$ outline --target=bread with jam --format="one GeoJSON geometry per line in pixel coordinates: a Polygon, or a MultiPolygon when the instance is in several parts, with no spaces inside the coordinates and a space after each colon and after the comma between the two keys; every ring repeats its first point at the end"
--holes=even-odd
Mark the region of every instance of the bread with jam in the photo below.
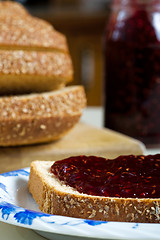
{"type": "Polygon", "coordinates": [[[160,194],[158,190],[159,182],[158,172],[160,168],[160,154],[153,156],[132,156],[120,156],[119,158],[111,160],[90,156],[89,157],[83,156],[72,157],[64,160],[54,162],[50,161],[36,161],[32,162],[31,167],[29,181],[29,190],[42,211],[46,213],[95,220],[110,221],[131,222],[160,223],[160,194]],[[106,169],[108,176],[112,178],[107,179],[106,183],[101,184],[100,193],[104,192],[104,186],[108,184],[108,190],[108,195],[104,196],[103,194],[96,195],[93,190],[94,186],[96,186],[95,178],[101,177],[101,171],[98,164],[99,160],[107,163],[109,167],[104,167],[103,164],[101,169],[106,169]],[[88,157],[93,167],[88,167],[80,173],[81,165],[75,168],[75,159],[82,159],[87,162],[88,157]],[[94,184],[90,184],[90,180],[87,180],[82,173],[90,174],[94,184]],[[53,171],[53,167],[56,172],[59,167],[59,173],[56,175],[53,171]],[[66,177],[71,184],[67,184],[64,179],[66,177]],[[88,190],[83,192],[84,185],[88,190]],[[76,188],[72,184],[75,180],[76,188]]]}

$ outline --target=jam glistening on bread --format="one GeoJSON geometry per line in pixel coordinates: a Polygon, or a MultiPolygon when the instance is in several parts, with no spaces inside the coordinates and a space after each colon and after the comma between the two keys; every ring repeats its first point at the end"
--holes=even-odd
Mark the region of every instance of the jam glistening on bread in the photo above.
{"type": "Polygon", "coordinates": [[[66,216],[108,221],[143,222],[158,223],[160,222],[160,154],[155,155],[150,155],[146,156],[142,155],[138,156],[131,155],[127,156],[120,156],[112,160],[94,156],[82,156],[72,157],[59,161],[54,162],[48,161],[36,161],[32,162],[29,183],[29,189],[42,211],[51,214],[64,215],[66,216]]]}

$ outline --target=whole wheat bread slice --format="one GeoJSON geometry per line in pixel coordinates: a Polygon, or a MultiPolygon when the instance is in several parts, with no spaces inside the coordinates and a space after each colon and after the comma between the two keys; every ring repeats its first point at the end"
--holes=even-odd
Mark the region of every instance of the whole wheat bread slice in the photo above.
{"type": "Polygon", "coordinates": [[[55,49],[59,51],[68,52],[68,47],[67,43],[66,38],[63,34],[55,30],[55,28],[48,22],[39,18],[30,15],[28,11],[23,7],[23,5],[17,2],[9,1],[0,1],[0,33],[1,31],[0,40],[0,49],[4,49],[10,47],[11,50],[18,49],[27,49],[32,50],[51,51],[55,49]]]}
{"type": "Polygon", "coordinates": [[[0,5],[0,77],[0,94],[19,94],[31,92],[35,92],[48,91],[60,88],[73,79],[73,69],[71,57],[68,48],[66,37],[62,34],[55,30],[51,24],[41,19],[31,16],[21,4],[11,1],[2,2],[1,0],[0,5]]]}
{"type": "Polygon", "coordinates": [[[51,214],[62,215],[72,217],[83,218],[95,220],[110,221],[132,222],[159,223],[160,221],[160,199],[138,198],[129,198],[107,197],[102,197],[89,195],[80,193],[76,190],[66,185],[55,177],[50,171],[50,168],[54,162],[52,161],[34,161],[31,165],[29,181],[29,190],[33,196],[39,207],[43,212],[51,214]]]}
{"type": "Polygon", "coordinates": [[[84,89],[82,86],[75,86],[71,87],[67,87],[60,90],[36,94],[31,94],[15,96],[5,97],[0,97],[0,146],[12,146],[45,142],[56,140],[60,138],[72,128],[79,120],[83,110],[86,105],[86,99],[84,89]]]}
{"type": "Polygon", "coordinates": [[[72,63],[70,55],[62,52],[53,51],[51,52],[39,51],[13,50],[15,51],[7,50],[0,50],[0,94],[17,94],[37,92],[51,91],[53,90],[62,88],[65,85],[72,80],[73,74],[72,63]]]}

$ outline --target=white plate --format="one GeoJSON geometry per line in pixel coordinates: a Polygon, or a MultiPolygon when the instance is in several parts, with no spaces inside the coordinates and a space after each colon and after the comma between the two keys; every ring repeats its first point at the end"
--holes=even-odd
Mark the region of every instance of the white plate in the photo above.
{"type": "Polygon", "coordinates": [[[6,173],[0,175],[0,221],[34,230],[41,235],[49,239],[79,239],[83,238],[96,239],[127,239],[131,240],[135,239],[139,240],[144,239],[146,240],[153,239],[151,240],[160,239],[160,224],[153,224],[109,222],[96,221],[83,219],[74,218],[52,215],[45,214],[41,212],[32,197],[28,190],[29,168],[19,170],[6,173]]]}

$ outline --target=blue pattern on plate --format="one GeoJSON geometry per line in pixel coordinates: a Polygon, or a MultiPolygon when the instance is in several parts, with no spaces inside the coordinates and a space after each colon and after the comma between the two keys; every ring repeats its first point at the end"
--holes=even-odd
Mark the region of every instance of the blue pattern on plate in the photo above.
{"type": "Polygon", "coordinates": [[[88,225],[95,226],[100,225],[106,223],[104,224],[108,223],[106,221],[102,221],[88,220],[87,219],[83,221],[85,222],[83,223],[87,223],[88,225]]]}
{"type": "Polygon", "coordinates": [[[0,183],[0,188],[8,194],[7,190],[6,189],[6,185],[5,185],[2,183],[0,183]]]}
{"type": "Polygon", "coordinates": [[[136,224],[131,228],[135,229],[140,225],[138,223],[134,223],[136,224]]]}
{"type": "Polygon", "coordinates": [[[23,169],[18,170],[14,171],[13,171],[1,174],[1,176],[7,177],[12,176],[17,176],[21,175],[25,176],[29,176],[29,172],[23,169]]]}
{"type": "Polygon", "coordinates": [[[10,215],[10,214],[15,212],[17,207],[16,207],[12,204],[4,202],[1,202],[0,204],[1,214],[2,212],[2,217],[4,220],[8,220],[8,219],[10,215]]]}
{"type": "Polygon", "coordinates": [[[25,211],[21,211],[15,214],[14,217],[18,223],[30,225],[32,224],[34,219],[38,217],[42,217],[47,215],[45,214],[38,214],[37,216],[37,213],[32,211],[26,210],[25,211]]]}
{"type": "Polygon", "coordinates": [[[25,209],[15,206],[12,204],[4,202],[1,202],[0,204],[1,214],[2,212],[2,217],[4,220],[8,220],[9,216],[12,214],[14,219],[15,219],[17,223],[20,223],[26,225],[32,225],[33,221],[36,218],[47,217],[51,216],[49,214],[41,213],[41,212],[39,213],[25,209]]]}

